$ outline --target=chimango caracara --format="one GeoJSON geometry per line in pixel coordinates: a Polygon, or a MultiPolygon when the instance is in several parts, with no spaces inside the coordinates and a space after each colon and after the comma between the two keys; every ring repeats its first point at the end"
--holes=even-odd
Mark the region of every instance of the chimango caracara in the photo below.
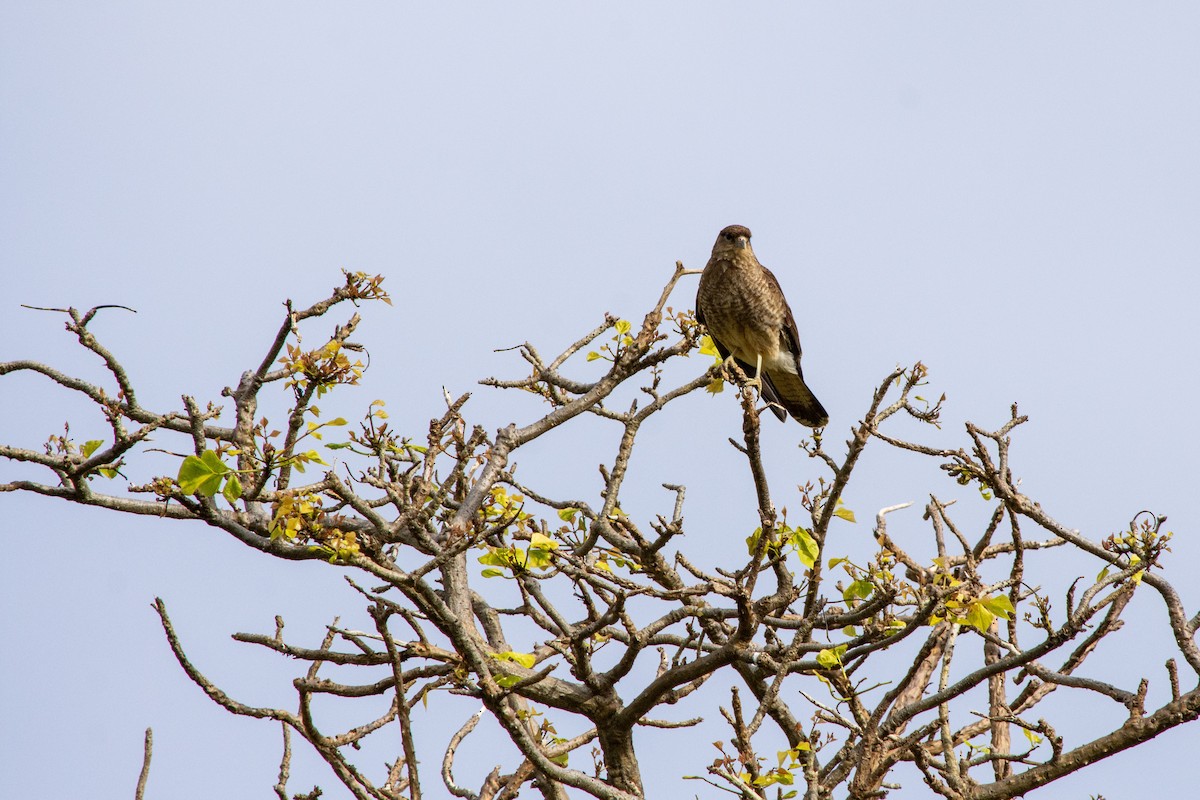
{"type": "Polygon", "coordinates": [[[745,226],[733,225],[721,230],[700,280],[696,301],[696,318],[705,327],[723,358],[732,358],[760,389],[761,394],[781,421],[786,420],[785,412],[804,425],[818,427],[827,424],[828,414],[804,381],[800,364],[801,349],[796,321],[775,276],[759,262],[750,245],[751,233],[745,226]]]}

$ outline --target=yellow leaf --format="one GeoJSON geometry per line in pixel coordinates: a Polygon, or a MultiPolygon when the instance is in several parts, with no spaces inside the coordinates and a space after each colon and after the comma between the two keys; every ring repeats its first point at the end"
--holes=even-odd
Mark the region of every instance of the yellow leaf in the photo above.
{"type": "Polygon", "coordinates": [[[536,662],[536,658],[533,654],[519,653],[512,651],[507,651],[500,653],[492,654],[492,658],[501,661],[506,661],[518,664],[526,668],[532,668],[536,662]]]}
{"type": "Polygon", "coordinates": [[[994,616],[985,606],[983,602],[977,602],[970,605],[966,619],[967,623],[981,632],[987,632],[991,625],[994,616]]]}
{"type": "Polygon", "coordinates": [[[539,532],[534,532],[531,537],[531,547],[535,549],[546,550],[553,550],[559,548],[559,543],[539,532]]]}

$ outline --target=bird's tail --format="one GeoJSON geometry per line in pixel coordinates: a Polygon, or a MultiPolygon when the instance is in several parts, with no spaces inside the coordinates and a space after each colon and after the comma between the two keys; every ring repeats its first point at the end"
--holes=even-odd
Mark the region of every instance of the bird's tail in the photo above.
{"type": "Polygon", "coordinates": [[[823,406],[807,386],[801,376],[776,370],[770,375],[763,375],[763,397],[772,405],[772,409],[781,421],[785,420],[784,410],[801,424],[814,428],[824,426],[828,421],[828,414],[823,406]]]}

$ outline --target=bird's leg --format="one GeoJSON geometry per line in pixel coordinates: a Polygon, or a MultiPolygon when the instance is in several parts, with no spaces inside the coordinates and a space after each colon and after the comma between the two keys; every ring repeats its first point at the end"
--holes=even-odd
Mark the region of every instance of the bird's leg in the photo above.
{"type": "MultiPolygon", "coordinates": [[[[758,388],[760,395],[762,386],[761,375],[762,355],[757,353],[757,358],[756,365],[753,376],[746,375],[746,381],[741,385],[758,388]]],[[[731,368],[737,366],[737,361],[735,356],[731,354],[723,361],[723,367],[732,374],[736,374],[731,368]]],[[[739,368],[738,373],[745,375],[739,368]]]]}
{"type": "Polygon", "coordinates": [[[760,352],[757,356],[756,366],[754,375],[745,385],[757,388],[761,396],[762,384],[761,378],[762,356],[760,352]]]}

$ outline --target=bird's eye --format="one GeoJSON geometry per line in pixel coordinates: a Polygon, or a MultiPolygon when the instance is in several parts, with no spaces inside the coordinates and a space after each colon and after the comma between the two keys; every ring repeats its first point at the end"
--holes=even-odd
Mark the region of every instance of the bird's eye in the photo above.
{"type": "Polygon", "coordinates": [[[733,238],[732,234],[726,233],[725,235],[724,233],[724,238],[729,241],[732,241],[734,237],[733,238]]]}

